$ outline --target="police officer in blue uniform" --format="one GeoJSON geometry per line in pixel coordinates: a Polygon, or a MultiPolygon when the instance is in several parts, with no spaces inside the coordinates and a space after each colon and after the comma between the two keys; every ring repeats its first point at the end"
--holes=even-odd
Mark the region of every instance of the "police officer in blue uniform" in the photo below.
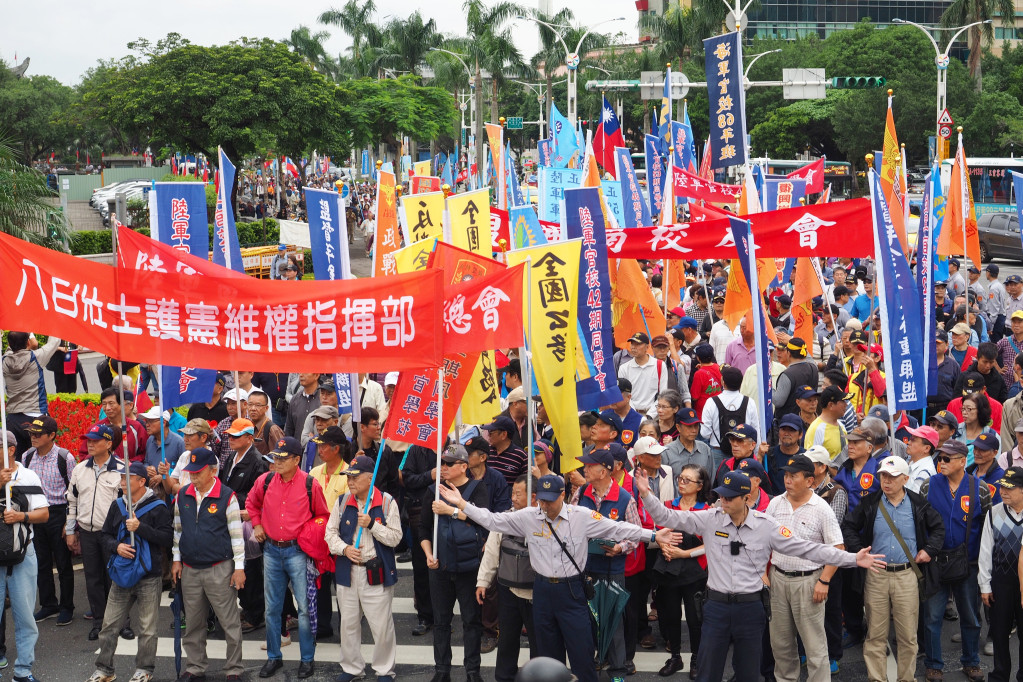
{"type": "Polygon", "coordinates": [[[588,589],[583,574],[591,537],[615,541],[640,541],[677,542],[669,528],[654,532],[626,522],[609,520],[596,511],[564,502],[564,481],[557,475],[547,475],[537,480],[536,489],[539,506],[498,514],[465,501],[457,490],[446,485],[440,487],[443,500],[434,503],[434,513],[461,513],[488,530],[524,537],[528,546],[530,562],[535,572],[533,592],[533,613],[538,655],[564,661],[566,652],[573,673],[580,682],[597,682],[594,660],[595,648],[586,593],[588,589]]]}
{"type": "Polygon", "coordinates": [[[769,617],[770,596],[762,578],[773,551],[810,560],[822,565],[873,568],[884,567],[879,555],[870,555],[868,547],[855,554],[800,538],[773,518],[748,507],[751,485],[748,476],[738,470],[725,474],[720,486],[713,490],[720,496],[720,506],[709,510],[679,511],[667,509],[650,491],[648,480],[642,476],[635,477],[636,488],[655,524],[702,536],[706,550],[708,577],[702,636],[696,667],[698,682],[718,682],[722,679],[729,645],[734,645],[732,664],[736,681],[759,680],[763,637],[769,617]]]}

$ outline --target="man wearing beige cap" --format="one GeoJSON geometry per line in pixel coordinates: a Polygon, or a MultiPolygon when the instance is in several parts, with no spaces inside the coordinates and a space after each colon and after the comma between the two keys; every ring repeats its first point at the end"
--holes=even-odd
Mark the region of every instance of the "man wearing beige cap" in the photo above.
{"type": "Polygon", "coordinates": [[[178,459],[172,468],[168,476],[164,481],[164,490],[171,495],[176,494],[180,488],[188,485],[191,481],[191,475],[186,469],[191,451],[198,448],[207,448],[213,434],[213,430],[205,419],[196,418],[189,421],[181,431],[186,449],[178,459]]]}
{"type": "Polygon", "coordinates": [[[894,620],[896,641],[897,681],[904,682],[915,680],[916,656],[918,649],[917,633],[921,598],[918,587],[918,577],[922,571],[929,571],[931,559],[940,551],[945,535],[940,517],[923,496],[905,489],[909,474],[909,465],[900,457],[888,456],[877,467],[882,489],[872,493],[863,499],[842,525],[847,551],[853,551],[866,546],[883,555],[886,565],[884,572],[867,572],[863,595],[866,608],[866,638],[863,644],[863,657],[869,679],[888,680],[886,650],[890,620],[894,620]]]}
{"type": "Polygon", "coordinates": [[[970,344],[971,336],[971,328],[964,322],[959,322],[952,327],[949,334],[951,345],[949,349],[949,354],[957,361],[960,366],[960,370],[964,372],[972,365],[977,355],[977,351],[976,347],[970,344]]]}
{"type": "Polygon", "coordinates": [[[502,414],[511,418],[515,424],[515,430],[511,435],[511,442],[513,446],[524,450],[527,442],[526,426],[527,418],[527,405],[525,393],[522,386],[518,386],[509,392],[506,399],[507,405],[506,409],[502,414]]]}

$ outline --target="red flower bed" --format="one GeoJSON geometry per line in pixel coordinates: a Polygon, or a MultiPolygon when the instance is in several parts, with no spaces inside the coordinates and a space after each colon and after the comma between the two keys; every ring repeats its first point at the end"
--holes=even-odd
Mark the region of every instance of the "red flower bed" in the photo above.
{"type": "Polygon", "coordinates": [[[90,395],[71,396],[67,395],[49,396],[49,414],[57,421],[58,427],[57,445],[67,449],[77,456],[81,435],[100,419],[100,413],[101,409],[98,403],[98,396],[90,395]]]}

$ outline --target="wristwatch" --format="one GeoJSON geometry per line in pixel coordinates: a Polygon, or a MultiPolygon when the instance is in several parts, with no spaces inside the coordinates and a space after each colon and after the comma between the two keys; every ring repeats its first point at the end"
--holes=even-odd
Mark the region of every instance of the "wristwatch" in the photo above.
{"type": "Polygon", "coordinates": [[[456,507],[451,514],[451,515],[453,519],[458,519],[459,515],[459,511],[456,507]]]}

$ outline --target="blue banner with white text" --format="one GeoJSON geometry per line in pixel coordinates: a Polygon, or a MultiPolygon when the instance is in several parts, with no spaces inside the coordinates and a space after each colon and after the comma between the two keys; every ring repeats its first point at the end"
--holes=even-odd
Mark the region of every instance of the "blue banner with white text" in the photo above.
{"type": "Polygon", "coordinates": [[[645,135],[645,157],[649,204],[651,222],[643,225],[651,224],[660,212],[662,205],[662,194],[665,177],[665,170],[664,163],[659,151],[660,139],[653,135],[645,135]]]}
{"type": "Polygon", "coordinates": [[[242,262],[234,215],[232,191],[236,170],[226,154],[221,149],[219,152],[220,176],[215,213],[213,251],[213,259],[214,263],[244,274],[245,270],[242,262]]]}
{"type": "Polygon", "coordinates": [[[617,175],[622,187],[623,201],[624,223],[621,227],[649,226],[651,223],[649,207],[642,194],[631,156],[631,150],[627,148],[615,148],[615,154],[617,165],[617,175]]]}
{"type": "Polygon", "coordinates": [[[156,232],[155,237],[160,241],[182,251],[207,259],[209,251],[209,233],[204,182],[155,182],[157,219],[154,223],[156,232]]]}
{"type": "Polygon", "coordinates": [[[733,32],[704,40],[705,68],[709,105],[711,169],[716,170],[747,163],[748,157],[745,114],[745,93],[743,85],[743,67],[741,33],[733,32]]]}

